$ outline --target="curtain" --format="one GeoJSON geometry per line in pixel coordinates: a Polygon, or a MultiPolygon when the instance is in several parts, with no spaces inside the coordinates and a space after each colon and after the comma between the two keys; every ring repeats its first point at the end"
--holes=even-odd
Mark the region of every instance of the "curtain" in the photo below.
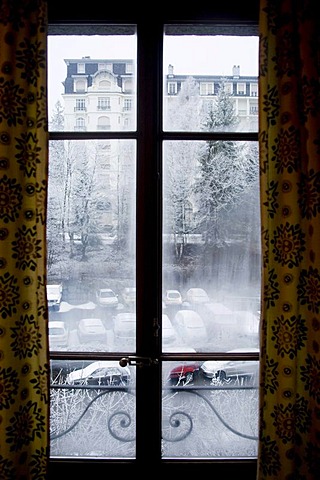
{"type": "Polygon", "coordinates": [[[40,480],[46,478],[49,454],[49,373],[47,335],[47,314],[45,278],[46,256],[45,225],[47,185],[47,109],[46,86],[47,6],[44,0],[0,0],[0,253],[0,473],[0,478],[5,480],[34,479],[40,480]]]}
{"type": "Polygon", "coordinates": [[[296,0],[261,0],[260,4],[259,129],[263,260],[262,277],[261,360],[258,468],[257,479],[287,479],[319,480],[320,476],[320,234],[320,98],[319,93],[320,61],[320,30],[316,2],[296,0]]]}

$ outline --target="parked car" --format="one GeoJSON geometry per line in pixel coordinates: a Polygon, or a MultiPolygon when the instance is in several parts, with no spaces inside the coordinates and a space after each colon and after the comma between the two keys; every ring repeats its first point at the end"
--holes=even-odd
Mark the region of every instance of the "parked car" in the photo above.
{"type": "Polygon", "coordinates": [[[135,305],[136,301],[136,287],[125,287],[122,293],[122,297],[125,304],[130,307],[135,305]]]}
{"type": "Polygon", "coordinates": [[[185,300],[189,303],[192,304],[202,304],[206,303],[210,301],[210,299],[207,293],[204,289],[200,288],[191,288],[187,291],[185,300]]]}
{"type": "Polygon", "coordinates": [[[195,362],[187,361],[178,365],[170,370],[169,374],[168,379],[170,383],[176,386],[180,386],[188,384],[192,384],[199,375],[200,367],[200,362],[195,362]]]}
{"type": "Polygon", "coordinates": [[[78,336],[80,343],[85,343],[95,341],[102,342],[106,342],[107,338],[107,332],[105,326],[100,318],[84,318],[79,321],[77,332],[78,332],[78,336]]]}
{"type": "Polygon", "coordinates": [[[168,315],[166,314],[162,314],[162,344],[163,346],[170,345],[176,342],[177,340],[177,334],[175,329],[168,315]]]}
{"type": "Polygon", "coordinates": [[[118,300],[118,296],[112,289],[108,288],[101,288],[96,291],[96,300],[98,305],[104,307],[115,308],[117,307],[119,302],[118,300]]]}
{"type": "Polygon", "coordinates": [[[177,305],[181,305],[182,303],[182,298],[181,293],[177,290],[171,289],[167,289],[164,294],[163,299],[164,302],[166,306],[177,305]]]}
{"type": "Polygon", "coordinates": [[[71,372],[66,376],[66,383],[74,385],[103,385],[126,386],[130,383],[131,377],[131,373],[129,367],[121,367],[118,361],[98,361],[92,363],[85,367],[71,372]]]}
{"type": "Polygon", "coordinates": [[[136,336],[136,314],[133,312],[122,312],[114,316],[113,322],[113,326],[115,341],[128,343],[134,347],[136,336]]]}
{"type": "MultiPolygon", "coordinates": [[[[201,365],[200,370],[204,377],[212,382],[218,381],[222,383],[227,383],[234,382],[243,385],[245,382],[253,385],[258,385],[259,375],[259,361],[255,360],[229,360],[227,361],[206,361],[201,365]]],[[[238,353],[259,352],[258,348],[247,347],[249,348],[242,348],[231,350],[228,353],[238,353]]]]}
{"type": "Polygon", "coordinates": [[[60,284],[48,284],[46,287],[47,297],[47,301],[49,310],[51,309],[57,311],[60,309],[60,306],[62,298],[62,285],[60,284]]]}
{"type": "Polygon", "coordinates": [[[196,311],[189,309],[182,309],[177,312],[174,317],[172,322],[178,334],[181,338],[183,342],[192,347],[197,349],[201,349],[207,342],[207,332],[206,327],[202,318],[196,311]]]}
{"type": "Polygon", "coordinates": [[[66,347],[68,346],[68,340],[69,334],[65,324],[63,321],[49,321],[48,325],[49,343],[49,347],[52,351],[53,350],[57,348],[66,347]]]}

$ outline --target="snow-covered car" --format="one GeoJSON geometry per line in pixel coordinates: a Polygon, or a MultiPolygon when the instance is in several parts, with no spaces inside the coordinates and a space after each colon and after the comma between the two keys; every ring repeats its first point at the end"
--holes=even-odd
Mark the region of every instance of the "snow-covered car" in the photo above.
{"type": "MultiPolygon", "coordinates": [[[[245,384],[258,385],[259,377],[259,360],[237,360],[217,361],[206,361],[201,365],[200,370],[205,379],[209,379],[213,383],[217,382],[226,383],[235,383],[241,385],[245,384]]],[[[249,352],[259,353],[259,348],[247,347],[249,348],[242,348],[230,350],[228,353],[251,353],[249,352]]]]}
{"type": "Polygon", "coordinates": [[[102,307],[117,308],[118,306],[119,301],[118,300],[118,296],[112,289],[108,288],[101,288],[96,291],[96,300],[98,305],[102,307]]]}
{"type": "Polygon", "coordinates": [[[60,309],[60,306],[62,298],[62,285],[60,284],[49,284],[46,286],[47,298],[48,308],[57,311],[60,309]]]}
{"type": "Polygon", "coordinates": [[[130,307],[136,304],[136,287],[125,287],[122,293],[122,297],[125,304],[130,307]]]}
{"type": "Polygon", "coordinates": [[[85,343],[94,341],[101,342],[107,342],[107,331],[101,319],[99,318],[84,318],[79,321],[77,332],[80,343],[85,343]]]}
{"type": "Polygon", "coordinates": [[[162,345],[164,346],[171,345],[177,341],[177,334],[175,329],[172,324],[171,320],[167,314],[162,314],[162,345]]]}
{"type": "Polygon", "coordinates": [[[125,366],[124,367],[120,366],[118,361],[96,361],[83,368],[75,370],[69,373],[66,378],[66,383],[74,385],[99,385],[122,386],[126,386],[130,383],[131,377],[131,373],[129,367],[125,366]]]}
{"type": "Polygon", "coordinates": [[[181,305],[182,303],[182,298],[181,294],[178,290],[172,289],[167,289],[164,294],[163,299],[164,302],[166,306],[177,305],[181,305]]]}
{"type": "Polygon", "coordinates": [[[193,310],[189,309],[182,309],[177,312],[174,317],[172,323],[183,342],[192,347],[198,349],[200,349],[204,347],[208,340],[207,330],[203,320],[199,313],[193,310]]]}
{"type": "Polygon", "coordinates": [[[210,299],[206,291],[202,288],[201,288],[195,287],[197,288],[189,288],[186,294],[186,296],[185,300],[192,305],[193,304],[202,304],[206,303],[210,301],[210,299]]]}
{"type": "Polygon", "coordinates": [[[51,350],[53,350],[57,348],[66,347],[68,346],[68,342],[69,334],[65,324],[63,321],[49,321],[48,326],[49,342],[49,346],[51,350]]]}
{"type": "Polygon", "coordinates": [[[133,312],[123,312],[116,314],[113,320],[113,327],[115,342],[121,345],[118,346],[123,346],[130,347],[134,348],[136,339],[136,314],[133,312]]]}

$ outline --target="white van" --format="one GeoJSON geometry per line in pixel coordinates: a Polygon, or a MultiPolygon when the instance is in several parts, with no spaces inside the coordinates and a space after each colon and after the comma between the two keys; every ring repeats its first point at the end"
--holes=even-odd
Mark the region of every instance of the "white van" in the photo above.
{"type": "Polygon", "coordinates": [[[62,298],[62,285],[60,284],[49,284],[46,286],[47,292],[47,296],[48,308],[51,309],[58,311],[60,308],[60,306],[62,298]]]}

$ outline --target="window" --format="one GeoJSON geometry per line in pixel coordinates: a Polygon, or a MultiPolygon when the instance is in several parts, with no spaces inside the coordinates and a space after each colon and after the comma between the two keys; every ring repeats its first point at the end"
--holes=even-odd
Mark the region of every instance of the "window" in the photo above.
{"type": "Polygon", "coordinates": [[[84,111],[86,110],[86,106],[85,99],[76,99],[76,104],[75,111],[84,111]]]}
{"type": "Polygon", "coordinates": [[[77,92],[85,92],[86,90],[86,81],[82,79],[76,79],[74,83],[76,93],[77,92]]]}
{"type": "Polygon", "coordinates": [[[200,85],[200,91],[201,95],[213,95],[214,91],[214,84],[212,83],[207,83],[201,82],[200,85]]]}
{"type": "MultiPolygon", "coordinates": [[[[53,465],[64,468],[69,461],[73,468],[106,468],[109,463],[142,466],[146,459],[156,466],[212,463],[213,472],[236,464],[238,472],[244,462],[254,467],[257,443],[257,391],[260,276],[257,123],[243,124],[237,116],[233,93],[219,87],[209,105],[200,95],[200,77],[205,81],[207,94],[232,72],[233,59],[227,73],[217,62],[215,52],[223,50],[224,40],[213,27],[199,25],[164,23],[162,30],[141,30],[134,24],[115,25],[127,34],[114,36],[114,25],[97,25],[98,41],[92,37],[93,25],[87,30],[82,24],[80,37],[72,38],[72,24],[63,39],[60,58],[80,58],[90,52],[90,62],[107,63],[112,58],[133,59],[132,98],[109,104],[108,118],[101,112],[89,112],[86,131],[72,131],[66,118],[62,129],[50,132],[48,220],[48,281],[64,285],[59,310],[50,310],[50,320],[63,319],[68,329],[68,346],[51,349],[51,452],[53,465]],[[198,55],[206,49],[200,42],[205,42],[215,61],[215,69],[196,71],[196,58],[190,49],[192,45],[198,55]],[[163,293],[168,290],[178,291],[183,304],[164,304],[163,293]],[[172,65],[183,89],[166,77],[167,65],[172,65]],[[85,367],[96,362],[106,362],[92,376],[85,367]],[[179,65],[179,52],[188,53],[184,72],[179,65]],[[117,54],[115,50],[120,43],[126,45],[125,51],[117,54]],[[163,59],[156,55],[163,42],[163,59]],[[77,45],[77,50],[67,51],[68,46],[77,45]],[[129,289],[134,292],[133,298],[125,294],[129,289]],[[223,106],[228,116],[220,117],[223,106]]],[[[103,92],[88,88],[87,105],[105,105],[103,92]]],[[[49,37],[50,52],[66,31],[58,26],[49,37]]],[[[49,107],[54,114],[57,94],[49,90],[49,107]]],[[[49,75],[58,75],[53,56],[49,60],[49,75]]],[[[257,37],[249,27],[251,49],[257,49],[257,37]]],[[[60,85],[67,75],[62,69],[55,85],[60,85]]],[[[63,91],[58,94],[68,102],[73,93],[63,91]]],[[[124,95],[120,89],[107,92],[108,96],[124,95]]],[[[245,39],[243,35],[237,39],[238,45],[245,39]]]]}
{"type": "Polygon", "coordinates": [[[132,109],[132,99],[125,99],[124,102],[124,110],[127,111],[131,111],[132,109]]]}
{"type": "Polygon", "coordinates": [[[75,131],[84,131],[85,129],[85,119],[82,117],[78,117],[77,119],[76,117],[75,131]]]}
{"type": "Polygon", "coordinates": [[[171,95],[175,95],[177,92],[177,83],[175,82],[168,82],[168,93],[171,95]]]}
{"type": "Polygon", "coordinates": [[[111,106],[110,105],[110,98],[108,97],[99,97],[98,100],[98,110],[110,110],[111,106]]]}
{"type": "Polygon", "coordinates": [[[237,94],[240,95],[245,95],[246,93],[246,87],[245,83],[237,83],[237,94]]]}
{"type": "Polygon", "coordinates": [[[250,95],[252,96],[256,96],[254,97],[258,96],[258,84],[256,83],[251,83],[250,86],[250,95]]]}
{"type": "Polygon", "coordinates": [[[83,63],[78,63],[77,66],[77,73],[85,73],[85,64],[83,63]]]}

